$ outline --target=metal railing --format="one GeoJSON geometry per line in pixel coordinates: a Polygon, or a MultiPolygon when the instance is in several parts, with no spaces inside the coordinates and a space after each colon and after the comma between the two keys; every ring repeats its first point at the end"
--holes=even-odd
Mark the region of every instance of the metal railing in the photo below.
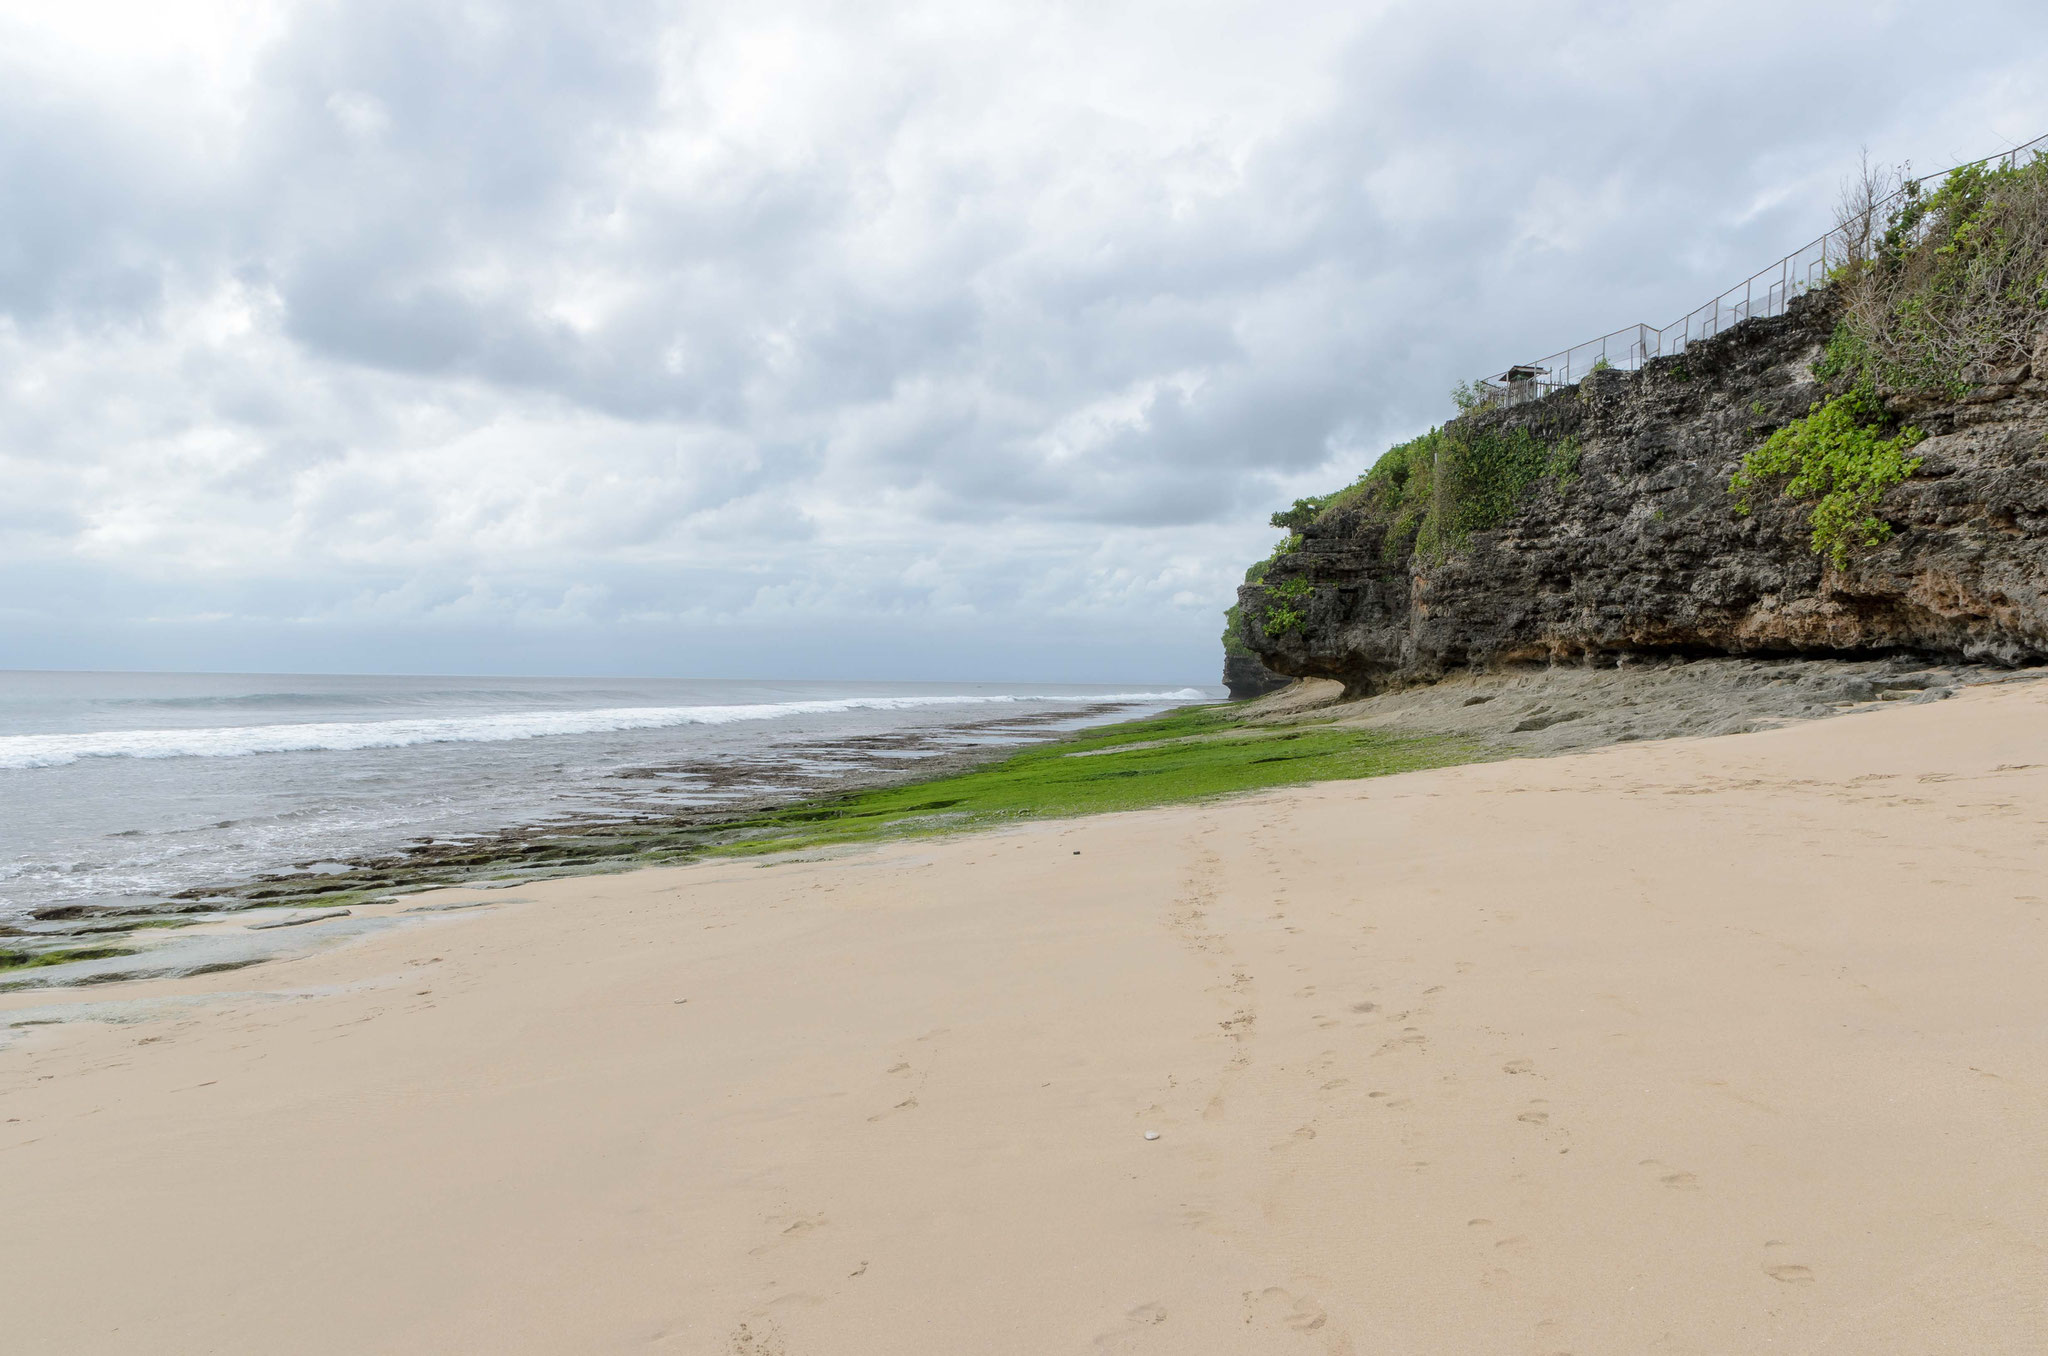
{"type": "MultiPolygon", "coordinates": [[[[1834,269],[1867,251],[1868,241],[1857,227],[1838,226],[1667,326],[1632,325],[1525,364],[1519,364],[1474,384],[1482,406],[1521,404],[1575,384],[1593,371],[1609,368],[1634,371],[1653,358],[1682,353],[1689,343],[1711,337],[1747,319],[1781,315],[1795,298],[1825,283],[1834,269]]],[[[2048,134],[2010,150],[1934,174],[1909,178],[1901,188],[1873,204],[1873,213],[1881,213],[1909,193],[1930,191],[1957,170],[1999,163],[2013,168],[2029,155],[2048,155],[2048,134]]]]}

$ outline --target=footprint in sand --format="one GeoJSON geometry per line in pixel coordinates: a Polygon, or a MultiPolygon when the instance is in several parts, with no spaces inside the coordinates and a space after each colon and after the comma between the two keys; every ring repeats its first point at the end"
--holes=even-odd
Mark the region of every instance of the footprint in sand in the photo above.
{"type": "Polygon", "coordinates": [[[1317,1135],[1316,1129],[1311,1125],[1305,1124],[1296,1128],[1288,1139],[1272,1146],[1272,1150],[1276,1152],[1284,1150],[1296,1145],[1315,1139],[1317,1135]]]}
{"type": "Polygon", "coordinates": [[[1527,1058],[1516,1058],[1503,1063],[1502,1072],[1512,1075],[1533,1073],[1533,1061],[1527,1058]]]}
{"type": "Polygon", "coordinates": [[[1328,1321],[1326,1310],[1311,1296],[1296,1296],[1279,1287],[1270,1287],[1260,1292],[1245,1292],[1244,1297],[1247,1309],[1247,1323],[1257,1322],[1286,1328],[1297,1333],[1315,1332],[1325,1327],[1328,1321]]]}
{"type": "MultiPolygon", "coordinates": [[[[1659,1174],[1659,1182],[1666,1187],[1675,1190],[1699,1190],[1699,1180],[1697,1174],[1687,1171],[1673,1170],[1659,1174]]],[[[1640,1160],[1638,1166],[1654,1169],[1668,1169],[1672,1166],[1656,1159],[1640,1160]]]]}
{"type": "Polygon", "coordinates": [[[1764,1244],[1765,1258],[1761,1266],[1764,1273],[1775,1281],[1787,1284],[1811,1284],[1817,1279],[1810,1267],[1802,1264],[1788,1263],[1776,1260],[1784,1254],[1776,1250],[1786,1249],[1789,1245],[1779,1240],[1769,1240],[1764,1244]]]}
{"type": "MultiPolygon", "coordinates": [[[[825,1226],[827,1220],[823,1215],[812,1218],[800,1218],[783,1228],[777,1237],[768,1242],[750,1250],[750,1255],[760,1255],[785,1244],[796,1241],[825,1226]]],[[[764,1222],[772,1225],[773,1219],[764,1222]]]]}
{"type": "Polygon", "coordinates": [[[1128,1340],[1150,1328],[1165,1323],[1168,1315],[1164,1306],[1156,1302],[1147,1302],[1126,1311],[1124,1325],[1094,1337],[1093,1345],[1099,1349],[1112,1349],[1125,1345],[1128,1340]]]}
{"type": "Polygon", "coordinates": [[[741,1323],[731,1335],[729,1349],[731,1356],[784,1356],[785,1347],[779,1333],[772,1323],[758,1320],[753,1323],[741,1323]]]}
{"type": "Polygon", "coordinates": [[[914,1095],[896,1104],[887,1110],[870,1115],[867,1119],[869,1123],[878,1122],[889,1116],[901,1111],[916,1109],[918,1105],[918,1099],[914,1095]]]}
{"type": "Polygon", "coordinates": [[[1374,1052],[1374,1056],[1395,1052],[1404,1048],[1426,1047],[1428,1042],[1427,1035],[1414,1028],[1406,1028],[1403,1035],[1387,1040],[1374,1052]]]}

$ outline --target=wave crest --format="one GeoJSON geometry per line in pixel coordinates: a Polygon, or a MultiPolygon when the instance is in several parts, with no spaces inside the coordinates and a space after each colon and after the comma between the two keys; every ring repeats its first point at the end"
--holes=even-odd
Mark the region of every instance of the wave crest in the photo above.
{"type": "Polygon", "coordinates": [[[602,708],[571,711],[538,711],[391,720],[0,736],[0,771],[67,765],[88,758],[242,757],[268,753],[349,751],[440,743],[475,743],[759,720],[863,710],[896,710],[956,705],[1056,702],[1076,706],[1209,700],[1208,695],[1193,687],[1170,691],[1117,693],[1071,697],[991,695],[871,697],[731,705],[602,708]]]}

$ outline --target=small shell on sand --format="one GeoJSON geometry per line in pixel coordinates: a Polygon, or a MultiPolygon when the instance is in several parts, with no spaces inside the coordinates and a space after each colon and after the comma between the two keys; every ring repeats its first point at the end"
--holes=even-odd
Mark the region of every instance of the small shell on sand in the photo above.
{"type": "Polygon", "coordinates": [[[1160,1138],[1159,1132],[1150,1130],[1144,1132],[1144,1138],[1149,1141],[1156,1140],[1160,1138]]]}

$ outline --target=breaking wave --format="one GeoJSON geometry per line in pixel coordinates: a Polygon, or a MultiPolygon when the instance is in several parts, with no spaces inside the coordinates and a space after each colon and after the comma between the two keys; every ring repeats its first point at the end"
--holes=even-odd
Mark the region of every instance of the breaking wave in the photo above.
{"type": "Polygon", "coordinates": [[[65,765],[87,758],[229,758],[271,753],[362,750],[439,743],[479,743],[696,725],[711,725],[863,710],[895,710],[976,704],[1051,703],[1077,707],[1106,704],[1137,705],[1160,702],[1210,700],[1199,688],[1077,696],[964,695],[884,696],[730,705],[631,707],[476,714],[408,719],[0,736],[0,771],[65,765]]]}

